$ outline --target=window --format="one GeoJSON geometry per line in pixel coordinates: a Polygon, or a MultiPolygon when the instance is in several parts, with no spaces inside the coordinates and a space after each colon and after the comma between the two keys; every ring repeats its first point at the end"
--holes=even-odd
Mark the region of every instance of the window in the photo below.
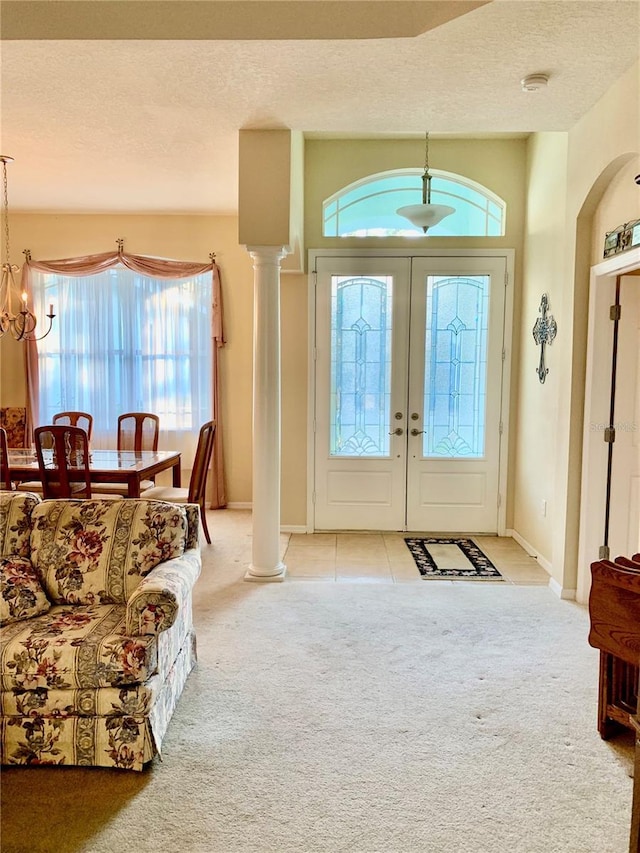
{"type": "Polygon", "coordinates": [[[69,276],[33,271],[32,284],[36,313],[43,317],[49,304],[53,304],[57,315],[50,334],[38,343],[40,423],[49,423],[56,412],[70,410],[89,411],[94,417],[93,443],[97,446],[114,446],[118,414],[130,411],[150,411],[160,415],[161,445],[182,449],[190,456],[192,436],[196,441],[199,426],[212,417],[211,273],[207,273],[187,279],[171,280],[152,278],[118,265],[99,274],[83,276],[69,276]]]}
{"type": "MultiPolygon", "coordinates": [[[[323,235],[328,237],[423,236],[423,232],[395,212],[401,206],[420,203],[422,199],[422,170],[402,169],[372,175],[348,185],[323,202],[323,235]]],[[[502,236],[505,232],[506,204],[502,199],[483,186],[460,175],[429,169],[432,177],[431,200],[434,204],[448,204],[456,211],[428,230],[430,236],[502,236]]]]}

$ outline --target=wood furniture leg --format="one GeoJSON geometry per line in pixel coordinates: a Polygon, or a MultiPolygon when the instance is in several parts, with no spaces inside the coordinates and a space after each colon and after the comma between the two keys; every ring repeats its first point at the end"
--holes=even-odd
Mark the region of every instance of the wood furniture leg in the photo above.
{"type": "MultiPolygon", "coordinates": [[[[629,853],[640,853],[640,723],[639,716],[633,716],[631,719],[632,725],[635,731],[635,747],[634,770],[631,823],[629,847],[629,853]]],[[[638,709],[640,715],[640,706],[638,709]]]]}

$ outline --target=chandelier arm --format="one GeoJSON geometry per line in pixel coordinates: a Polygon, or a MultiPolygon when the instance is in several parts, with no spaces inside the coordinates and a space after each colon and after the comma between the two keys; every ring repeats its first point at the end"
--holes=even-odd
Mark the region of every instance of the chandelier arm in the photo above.
{"type": "MultiPolygon", "coordinates": [[[[46,316],[49,320],[49,325],[45,333],[37,337],[35,333],[38,322],[36,315],[28,306],[27,302],[28,298],[25,290],[21,292],[15,280],[14,274],[19,268],[10,262],[10,243],[8,197],[7,165],[14,158],[4,155],[0,155],[2,166],[4,229],[4,238],[5,258],[2,264],[2,275],[0,283],[0,338],[9,332],[15,340],[28,342],[41,340],[48,335],[51,330],[55,314],[53,310],[53,305],[49,304],[49,312],[46,316]],[[17,307],[13,308],[14,302],[17,307]]],[[[30,261],[30,251],[25,250],[26,263],[30,261]]]]}

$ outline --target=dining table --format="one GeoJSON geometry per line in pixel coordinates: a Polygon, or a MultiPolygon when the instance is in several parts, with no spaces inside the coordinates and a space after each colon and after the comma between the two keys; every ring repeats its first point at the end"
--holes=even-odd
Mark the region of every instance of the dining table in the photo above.
{"type": "MultiPolygon", "coordinates": [[[[141,480],[150,479],[162,471],[172,469],[172,486],[181,487],[181,455],[179,451],[159,450],[149,450],[138,451],[130,450],[91,449],[89,465],[91,482],[97,486],[102,483],[126,483],[128,488],[127,497],[132,498],[140,497],[141,480]]],[[[38,462],[35,451],[29,448],[8,448],[8,459],[10,479],[15,482],[26,482],[40,479],[38,462]]]]}

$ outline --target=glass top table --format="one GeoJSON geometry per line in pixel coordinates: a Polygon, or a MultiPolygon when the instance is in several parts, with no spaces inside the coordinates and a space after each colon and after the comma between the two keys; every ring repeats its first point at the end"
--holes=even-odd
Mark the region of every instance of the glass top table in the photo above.
{"type": "MultiPolygon", "coordinates": [[[[126,483],[128,488],[128,497],[140,497],[140,484],[143,479],[149,479],[164,470],[172,469],[173,486],[177,487],[181,486],[181,472],[180,468],[181,454],[176,451],[123,451],[104,449],[93,449],[90,454],[90,474],[92,483],[126,483]]],[[[32,449],[22,448],[8,448],[8,461],[11,481],[21,482],[39,479],[39,470],[36,455],[32,449]]]]}

